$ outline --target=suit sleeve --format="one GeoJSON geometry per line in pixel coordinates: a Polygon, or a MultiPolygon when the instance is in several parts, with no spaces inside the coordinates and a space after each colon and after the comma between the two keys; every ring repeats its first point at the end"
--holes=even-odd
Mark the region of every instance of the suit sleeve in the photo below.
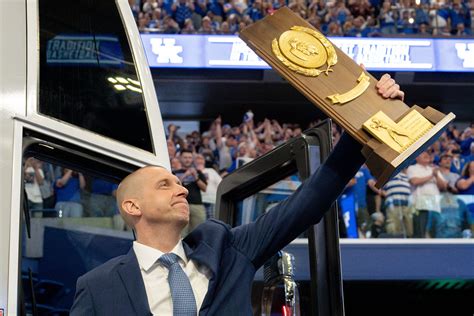
{"type": "Polygon", "coordinates": [[[365,160],[361,153],[361,145],[345,133],[328,158],[313,175],[302,184],[296,192],[266,213],[261,215],[255,222],[233,228],[233,246],[248,257],[256,268],[260,267],[267,259],[294,239],[312,225],[318,223],[341,193],[350,179],[355,175],[365,160]]]}
{"type": "Polygon", "coordinates": [[[95,310],[93,304],[92,296],[87,284],[87,281],[80,277],[77,282],[76,287],[76,292],[74,302],[70,312],[70,316],[82,316],[88,315],[92,316],[95,315],[95,310]]]}

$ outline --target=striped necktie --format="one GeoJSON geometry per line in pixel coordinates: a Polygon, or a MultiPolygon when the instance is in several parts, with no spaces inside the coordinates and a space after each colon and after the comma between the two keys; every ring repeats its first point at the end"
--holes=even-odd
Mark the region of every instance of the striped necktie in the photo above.
{"type": "Polygon", "coordinates": [[[167,253],[158,258],[159,262],[169,269],[168,280],[170,287],[173,305],[173,316],[197,316],[197,309],[194,294],[189,279],[179,264],[179,257],[173,253],[167,253]]]}

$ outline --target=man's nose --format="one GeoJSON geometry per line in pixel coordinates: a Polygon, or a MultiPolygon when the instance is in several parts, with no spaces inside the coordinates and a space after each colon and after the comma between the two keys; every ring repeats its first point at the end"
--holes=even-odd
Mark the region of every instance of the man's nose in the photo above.
{"type": "Polygon", "coordinates": [[[184,196],[186,198],[188,195],[189,191],[183,186],[178,184],[177,186],[177,188],[178,186],[176,195],[179,196],[184,196]]]}

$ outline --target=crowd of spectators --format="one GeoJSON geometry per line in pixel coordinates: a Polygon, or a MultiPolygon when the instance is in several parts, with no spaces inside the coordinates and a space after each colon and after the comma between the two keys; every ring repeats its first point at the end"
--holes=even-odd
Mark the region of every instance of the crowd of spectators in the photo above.
{"type": "Polygon", "coordinates": [[[109,181],[86,175],[74,170],[58,166],[30,157],[24,162],[24,175],[25,189],[29,210],[32,211],[35,217],[49,216],[54,217],[69,217],[73,218],[90,217],[113,217],[118,215],[118,210],[115,200],[115,195],[118,185],[109,181]]]}
{"type": "MultiPolygon", "coordinates": [[[[376,181],[366,166],[362,167],[348,185],[339,200],[342,236],[358,238],[396,237],[407,238],[471,238],[474,213],[474,124],[462,130],[453,125],[426,151],[420,154],[413,163],[380,189],[375,186],[376,181]]],[[[252,112],[247,111],[240,125],[232,126],[223,123],[220,117],[213,121],[209,129],[203,132],[195,131],[184,134],[176,124],[169,124],[167,128],[167,143],[172,171],[189,191],[188,199],[191,215],[190,225],[184,234],[205,220],[214,217],[217,188],[223,177],[250,161],[268,152],[292,138],[302,135],[302,127],[297,124],[281,124],[277,121],[265,118],[257,123],[252,112]]],[[[110,217],[117,221],[119,217],[115,199],[116,184],[69,169],[58,167],[34,158],[28,158],[24,164],[25,191],[30,210],[44,216],[44,212],[53,211],[56,217],[110,217]]],[[[294,191],[300,183],[298,176],[285,179],[294,191]]],[[[333,124],[333,140],[336,144],[342,131],[333,124]]]]}
{"type": "MultiPolygon", "coordinates": [[[[341,203],[341,222],[348,225],[346,208],[353,211],[356,218],[357,232],[355,237],[364,238],[388,237],[441,238],[458,237],[471,238],[471,220],[474,216],[474,123],[461,132],[453,125],[425,152],[419,156],[414,164],[404,170],[380,190],[375,187],[375,180],[365,165],[348,185],[341,199],[351,197],[352,205],[341,203]]],[[[251,160],[264,154],[293,137],[301,136],[302,128],[297,124],[281,124],[275,120],[265,119],[257,123],[254,119],[252,111],[247,111],[240,126],[231,126],[223,123],[220,116],[213,122],[208,130],[201,133],[197,131],[185,134],[179,132],[179,127],[172,123],[168,127],[168,148],[172,170],[190,191],[189,204],[200,205],[195,214],[190,215],[199,219],[193,225],[213,216],[217,187],[221,179],[237,168],[251,160]]],[[[340,129],[333,125],[333,138],[336,143],[341,135],[340,129]]]]}
{"type": "Polygon", "coordinates": [[[469,36],[473,35],[474,0],[405,0],[399,1],[379,0],[229,0],[129,0],[134,15],[141,33],[190,34],[238,34],[240,30],[270,14],[281,7],[286,6],[328,36],[374,37],[379,36],[398,36],[396,34],[426,36],[469,36]]]}

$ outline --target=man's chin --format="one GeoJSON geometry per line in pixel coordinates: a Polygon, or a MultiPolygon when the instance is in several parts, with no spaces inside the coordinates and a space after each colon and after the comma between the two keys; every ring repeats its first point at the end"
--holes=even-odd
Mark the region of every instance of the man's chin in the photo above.
{"type": "Polygon", "coordinates": [[[177,221],[177,225],[181,228],[179,229],[184,229],[189,223],[189,217],[187,218],[181,218],[177,221]]]}
{"type": "Polygon", "coordinates": [[[189,212],[180,212],[178,215],[178,220],[180,223],[184,223],[184,225],[186,225],[188,224],[190,220],[190,216],[189,212]]]}

